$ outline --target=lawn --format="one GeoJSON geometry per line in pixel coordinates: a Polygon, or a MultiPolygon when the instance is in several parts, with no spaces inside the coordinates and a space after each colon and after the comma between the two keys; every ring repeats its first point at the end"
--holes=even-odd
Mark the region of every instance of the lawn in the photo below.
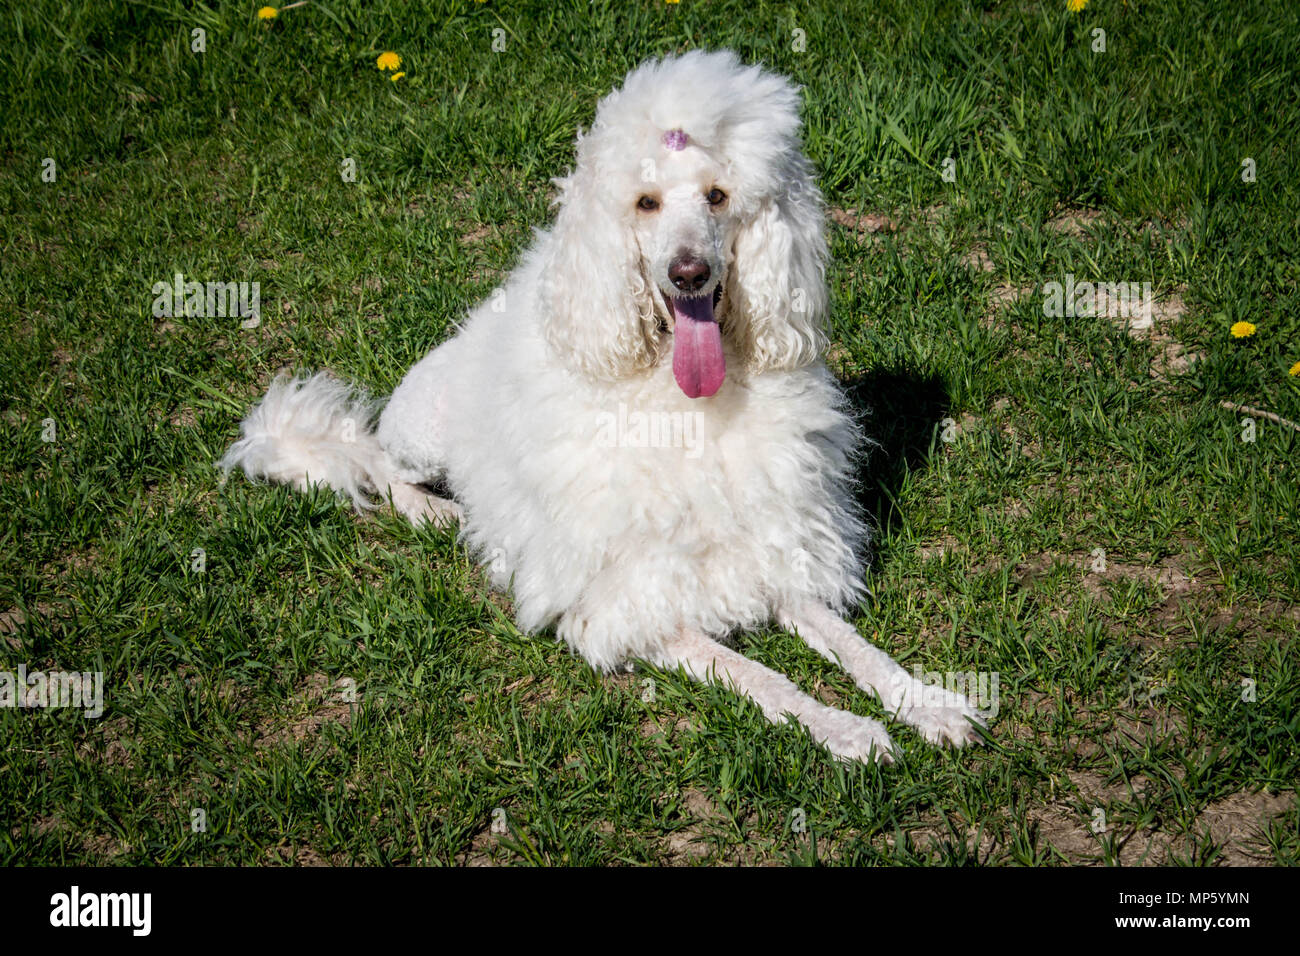
{"type": "MultiPolygon", "coordinates": [[[[259,21],[256,3],[93,2],[10,5],[0,19],[0,406],[0,672],[102,672],[103,710],[0,707],[0,862],[7,864],[1300,864],[1300,480],[1300,7],[1280,1],[975,3],[527,2],[310,2],[259,21]],[[943,752],[893,724],[900,760],[888,768],[837,763],[795,726],[772,727],[751,702],[655,669],[601,678],[547,635],[522,634],[451,531],[413,528],[387,511],[362,519],[332,497],[224,480],[214,465],[277,370],[328,368],[383,394],[508,272],[547,213],[553,187],[598,99],[645,56],[727,46],[804,86],[807,146],[829,204],[834,306],[829,357],[876,440],[861,486],[876,530],[859,630],[912,669],[997,675],[997,714],[983,748],[943,752]],[[260,319],[156,315],[154,285],[183,280],[259,283],[260,319]],[[1148,311],[1053,309],[1053,284],[1149,287],[1148,311]],[[385,50],[400,56],[400,78],[376,65],[385,50]]],[[[746,636],[740,647],[828,703],[883,718],[882,706],[790,635],[774,630],[746,636]]]]}

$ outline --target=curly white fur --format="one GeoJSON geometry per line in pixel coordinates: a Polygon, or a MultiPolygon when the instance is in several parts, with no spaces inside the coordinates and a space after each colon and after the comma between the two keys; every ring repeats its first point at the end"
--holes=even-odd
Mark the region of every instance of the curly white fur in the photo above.
{"type": "Polygon", "coordinates": [[[297,486],[323,481],[364,507],[366,493],[386,495],[413,520],[461,520],[463,537],[486,563],[497,586],[513,588],[519,625],[530,632],[550,627],[593,666],[606,671],[637,658],[734,684],[776,721],[790,713],[839,757],[886,756],[890,739],[880,723],[825,707],[800,692],[791,682],[717,643],[726,634],[777,618],[883,698],[891,711],[935,740],[970,741],[980,716],[964,697],[919,707],[919,684],[838,616],[861,595],[865,530],[850,494],[851,462],[860,437],[821,358],[827,302],[822,200],[799,142],[798,92],[786,79],[740,63],[733,54],[694,52],[644,64],[599,104],[592,130],[578,138],[576,169],[559,181],[558,213],[499,291],[473,311],[456,334],[411,368],[370,433],[368,402],[327,377],[275,382],[221,465],[297,486]],[[675,348],[689,359],[725,361],[725,377],[714,394],[692,398],[674,371],[675,348]],[[682,317],[691,297],[697,310],[714,301],[722,354],[708,351],[709,318],[692,324],[682,317]],[[684,256],[708,271],[704,286],[686,296],[679,284],[684,256]],[[689,326],[704,336],[695,352],[675,340],[689,326]],[[417,488],[439,481],[451,489],[455,504],[417,488]],[[349,442],[340,433],[348,420],[356,429],[349,442]]]}

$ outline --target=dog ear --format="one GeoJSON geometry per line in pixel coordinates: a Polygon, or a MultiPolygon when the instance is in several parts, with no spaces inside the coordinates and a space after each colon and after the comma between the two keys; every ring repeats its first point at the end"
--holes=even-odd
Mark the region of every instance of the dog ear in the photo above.
{"type": "Polygon", "coordinates": [[[734,284],[732,291],[741,320],[736,330],[754,370],[799,368],[818,359],[826,344],[824,324],[829,304],[825,273],[827,255],[822,197],[814,181],[809,162],[792,146],[785,165],[789,175],[783,188],[765,200],[741,230],[735,241],[734,284]]]}
{"type": "Polygon", "coordinates": [[[652,364],[654,319],[651,291],[642,274],[640,255],[630,229],[615,206],[616,199],[599,189],[591,142],[593,136],[579,141],[577,168],[568,176],[554,181],[560,190],[558,215],[540,254],[540,303],[544,336],[557,357],[571,369],[592,377],[611,380],[652,364]]]}

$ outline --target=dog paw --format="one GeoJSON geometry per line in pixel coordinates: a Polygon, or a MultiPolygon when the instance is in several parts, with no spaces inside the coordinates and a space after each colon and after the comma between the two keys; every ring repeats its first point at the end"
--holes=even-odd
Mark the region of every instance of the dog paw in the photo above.
{"type": "Polygon", "coordinates": [[[409,516],[414,524],[429,523],[436,527],[448,527],[463,521],[463,508],[455,502],[430,496],[430,499],[416,516],[409,516]]]}
{"type": "Polygon", "coordinates": [[[394,508],[417,526],[428,523],[438,527],[445,527],[462,520],[463,514],[461,506],[453,501],[429,494],[411,485],[403,484],[389,487],[394,508]]]}
{"type": "Polygon", "coordinates": [[[987,717],[970,701],[962,695],[944,688],[926,686],[921,701],[905,705],[896,713],[899,720],[917,729],[928,742],[938,745],[950,744],[956,747],[981,743],[982,738],[976,727],[987,727],[987,717]]]}
{"type": "Polygon", "coordinates": [[[827,708],[831,712],[815,722],[807,725],[815,739],[838,759],[865,763],[876,762],[884,765],[893,764],[894,744],[884,725],[872,719],[827,708]]]}

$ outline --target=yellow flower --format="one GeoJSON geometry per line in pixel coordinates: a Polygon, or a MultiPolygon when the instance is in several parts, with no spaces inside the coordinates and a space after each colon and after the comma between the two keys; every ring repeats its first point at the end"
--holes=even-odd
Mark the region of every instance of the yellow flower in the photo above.
{"type": "Polygon", "coordinates": [[[380,54],[377,60],[377,67],[381,70],[397,70],[401,64],[401,59],[399,55],[391,51],[387,51],[380,54]]]}
{"type": "Polygon", "coordinates": [[[271,20],[277,18],[279,12],[276,7],[264,6],[257,11],[258,20],[271,20]]]}
{"type": "Polygon", "coordinates": [[[1243,321],[1239,321],[1232,326],[1230,331],[1234,338],[1243,338],[1251,336],[1256,332],[1257,328],[1254,324],[1243,321]]]}
{"type": "Polygon", "coordinates": [[[1089,0],[1068,0],[1067,6],[1070,11],[1075,13],[1080,12],[1087,6],[1089,0]]]}
{"type": "Polygon", "coordinates": [[[406,75],[404,71],[400,71],[395,73],[390,77],[391,81],[396,82],[402,78],[406,75]]]}
{"type": "Polygon", "coordinates": [[[1290,368],[1289,373],[1290,376],[1296,376],[1300,377],[1300,361],[1298,361],[1290,368]]]}

